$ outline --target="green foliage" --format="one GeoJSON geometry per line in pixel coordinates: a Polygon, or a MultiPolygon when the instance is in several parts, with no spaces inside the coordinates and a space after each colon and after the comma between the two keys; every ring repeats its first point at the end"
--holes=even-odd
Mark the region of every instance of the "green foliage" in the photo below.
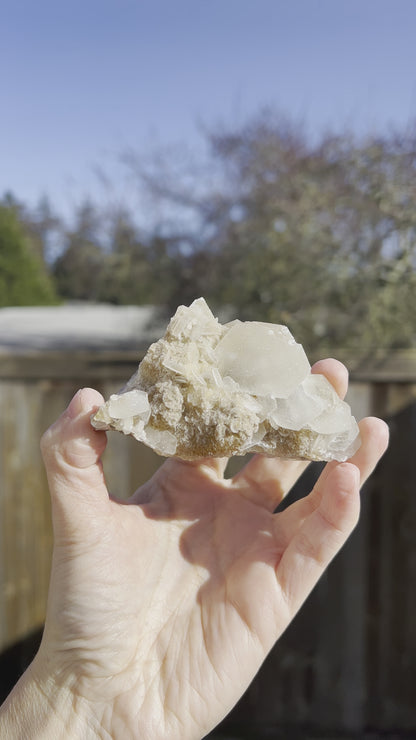
{"type": "Polygon", "coordinates": [[[54,265],[54,276],[59,294],[63,299],[78,300],[97,300],[99,282],[103,266],[103,251],[98,237],[99,225],[99,216],[92,204],[88,200],[78,210],[75,217],[75,226],[64,235],[64,248],[54,265]]]}
{"type": "MultiPolygon", "coordinates": [[[[406,347],[414,344],[416,337],[416,210],[416,135],[390,136],[357,140],[350,136],[324,136],[312,145],[302,130],[266,114],[236,131],[220,131],[210,136],[212,160],[216,163],[215,186],[203,189],[187,178],[170,176],[163,188],[160,171],[145,172],[146,186],[153,185],[155,193],[179,209],[184,206],[193,212],[196,229],[186,237],[191,248],[181,260],[182,298],[187,302],[202,294],[215,306],[231,305],[239,318],[264,320],[288,324],[297,338],[311,348],[322,352],[329,347],[406,347]]],[[[178,239],[184,240],[184,231],[178,227],[178,239]]]]}
{"type": "MultiPolygon", "coordinates": [[[[19,244],[6,253],[13,266],[26,259],[26,269],[14,268],[19,281],[40,282],[46,291],[43,303],[53,299],[45,265],[50,259],[51,234],[59,237],[58,257],[52,266],[59,296],[69,300],[103,301],[118,304],[155,304],[169,312],[203,294],[215,311],[226,306],[232,314],[243,319],[285,323],[308,349],[322,354],[341,347],[370,351],[374,348],[405,348],[416,344],[416,130],[358,139],[348,134],[337,135],[325,134],[312,143],[303,130],[273,114],[264,114],[235,130],[219,130],[207,135],[209,158],[187,168],[187,158],[181,155],[176,166],[160,156],[152,159],[146,169],[143,158],[130,155],[124,160],[137,177],[137,186],[154,198],[159,219],[145,235],[126,208],[102,210],[87,201],[77,210],[72,228],[65,230],[45,198],[32,215],[10,195],[2,208],[16,233],[6,238],[6,226],[1,226],[1,266],[6,256],[5,242],[19,244]]],[[[16,289],[20,295],[9,298],[12,283],[4,266],[0,268],[1,300],[34,302],[28,287],[16,289]]]]}
{"type": "Polygon", "coordinates": [[[19,222],[15,209],[4,205],[0,205],[0,306],[48,305],[57,303],[57,297],[51,280],[46,271],[42,262],[32,249],[23,227],[19,222]]]}
{"type": "Polygon", "coordinates": [[[99,300],[121,304],[135,304],[158,303],[151,253],[151,249],[143,244],[138,235],[137,230],[127,213],[122,212],[115,215],[110,231],[110,251],[104,260],[99,287],[99,300]]]}
{"type": "Polygon", "coordinates": [[[54,264],[54,274],[60,295],[65,299],[98,301],[122,305],[165,304],[167,295],[173,294],[175,278],[175,262],[168,255],[165,241],[154,236],[144,242],[140,237],[136,226],[126,210],[120,210],[105,217],[90,203],[86,201],[77,212],[74,228],[67,233],[65,248],[54,264]]]}

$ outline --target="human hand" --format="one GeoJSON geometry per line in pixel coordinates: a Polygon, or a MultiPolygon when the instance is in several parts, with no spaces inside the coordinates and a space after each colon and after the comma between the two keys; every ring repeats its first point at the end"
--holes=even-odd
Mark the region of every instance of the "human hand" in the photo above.
{"type": "MultiPolygon", "coordinates": [[[[45,435],[42,444],[51,493],[55,544],[44,638],[30,673],[44,695],[64,693],[72,711],[81,716],[85,733],[70,737],[137,738],[192,740],[206,735],[236,703],[270,650],[356,524],[359,512],[359,487],[372,470],[387,446],[387,425],[375,418],[361,421],[362,446],[348,463],[328,463],[310,495],[277,514],[273,511],[303,471],[305,463],[255,456],[232,481],[223,479],[226,460],[202,460],[195,464],[171,458],[127,502],[119,503],[108,496],[100,461],[106,442],[106,433],[93,430],[89,421],[92,411],[103,402],[99,394],[86,388],[76,395],[65,413],[45,435]]],[[[346,389],[346,369],[333,359],[316,364],[315,372],[324,372],[342,396],[346,389]]]]}

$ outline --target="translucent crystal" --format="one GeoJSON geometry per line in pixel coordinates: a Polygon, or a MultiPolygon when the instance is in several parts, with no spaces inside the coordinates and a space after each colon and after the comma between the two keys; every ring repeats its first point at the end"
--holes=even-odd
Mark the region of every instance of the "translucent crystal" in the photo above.
{"type": "Polygon", "coordinates": [[[214,352],[220,375],[232,377],[239,385],[241,389],[255,395],[287,398],[306,377],[310,371],[310,365],[302,346],[295,342],[287,327],[259,322],[244,322],[236,321],[217,344],[214,352]]]}
{"type": "Polygon", "coordinates": [[[139,416],[144,416],[148,419],[150,415],[150,405],[148,399],[147,393],[141,390],[135,389],[120,395],[114,395],[110,397],[108,404],[109,415],[115,419],[122,419],[139,416]]]}
{"type": "Polygon", "coordinates": [[[231,456],[255,452],[288,458],[318,460],[346,460],[358,449],[360,442],[358,426],[347,404],[339,399],[334,389],[324,376],[311,373],[309,362],[301,345],[297,344],[287,327],[259,322],[234,321],[222,326],[211,312],[204,299],[200,298],[187,307],[180,306],[168,326],[164,337],[150,346],[137,371],[120,392],[111,396],[92,418],[92,425],[98,429],[114,429],[133,436],[162,455],[193,459],[209,456],[231,456]]]}

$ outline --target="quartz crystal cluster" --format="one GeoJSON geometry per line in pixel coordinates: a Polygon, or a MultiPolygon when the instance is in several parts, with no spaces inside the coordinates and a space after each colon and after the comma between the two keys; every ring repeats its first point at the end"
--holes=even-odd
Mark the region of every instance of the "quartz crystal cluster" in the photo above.
{"type": "Polygon", "coordinates": [[[113,429],[131,435],[164,456],[175,456],[189,460],[209,456],[232,456],[255,452],[286,458],[313,460],[347,460],[360,446],[358,426],[347,403],[341,401],[332,386],[323,375],[313,374],[302,346],[296,342],[287,327],[268,323],[235,321],[222,325],[213,315],[203,298],[199,298],[188,307],[180,306],[171,320],[163,337],[151,345],[136,372],[120,392],[111,396],[91,419],[95,429],[113,429]]]}

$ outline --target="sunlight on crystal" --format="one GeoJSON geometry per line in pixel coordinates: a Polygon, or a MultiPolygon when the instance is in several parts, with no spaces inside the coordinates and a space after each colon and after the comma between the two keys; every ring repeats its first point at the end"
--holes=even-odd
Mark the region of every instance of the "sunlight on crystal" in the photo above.
{"type": "Polygon", "coordinates": [[[135,389],[120,395],[114,395],[110,397],[108,404],[108,411],[110,416],[116,419],[123,419],[131,417],[145,415],[148,419],[150,415],[150,405],[148,399],[147,393],[143,391],[135,389]]]}
{"type": "Polygon", "coordinates": [[[232,326],[216,346],[215,355],[220,373],[223,377],[228,375],[239,384],[240,388],[254,395],[287,398],[310,372],[310,365],[302,346],[296,343],[286,327],[258,322],[233,322],[232,326]]]}
{"type": "Polygon", "coordinates": [[[296,459],[325,460],[347,460],[360,446],[358,426],[347,404],[340,399],[324,375],[311,374],[309,362],[301,345],[296,342],[287,327],[259,322],[242,322],[237,320],[222,326],[211,312],[204,299],[200,297],[188,307],[180,306],[168,325],[165,336],[150,346],[138,369],[119,394],[115,394],[93,415],[92,424],[97,429],[114,429],[133,436],[164,456],[177,456],[189,460],[210,456],[226,456],[241,455],[251,452],[296,459]]]}

